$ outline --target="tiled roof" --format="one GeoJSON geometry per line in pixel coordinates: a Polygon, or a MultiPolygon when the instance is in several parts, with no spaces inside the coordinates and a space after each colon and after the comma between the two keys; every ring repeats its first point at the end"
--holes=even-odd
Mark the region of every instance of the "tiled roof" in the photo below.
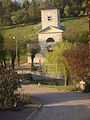
{"type": "Polygon", "coordinates": [[[50,4],[46,6],[41,8],[41,10],[45,10],[54,9],[58,9],[56,7],[51,5],[52,4],[50,4]]]}

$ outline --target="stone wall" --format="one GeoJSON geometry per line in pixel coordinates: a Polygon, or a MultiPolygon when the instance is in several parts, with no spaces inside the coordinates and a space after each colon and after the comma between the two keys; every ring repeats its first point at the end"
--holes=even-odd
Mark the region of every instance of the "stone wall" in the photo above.
{"type": "MultiPolygon", "coordinates": [[[[39,53],[35,55],[34,62],[35,64],[39,64],[40,61],[42,64],[44,59],[43,56],[39,53]]],[[[28,63],[31,64],[31,56],[32,55],[28,54],[28,63]]]]}
{"type": "Polygon", "coordinates": [[[60,13],[59,15],[60,11],[59,13],[58,9],[52,9],[54,10],[50,9],[52,10],[41,10],[41,14],[42,18],[41,17],[42,25],[42,29],[44,29],[48,27],[49,26],[61,27],[60,26],[60,13]],[[48,20],[48,14],[50,14],[52,18],[49,22],[48,20]]]}

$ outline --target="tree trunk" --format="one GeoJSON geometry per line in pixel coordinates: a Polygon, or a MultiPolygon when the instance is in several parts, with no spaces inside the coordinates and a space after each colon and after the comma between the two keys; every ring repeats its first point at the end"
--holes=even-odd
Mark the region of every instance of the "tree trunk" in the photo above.
{"type": "Polygon", "coordinates": [[[35,65],[34,64],[34,58],[30,59],[32,60],[31,66],[35,65]]]}
{"type": "Polygon", "coordinates": [[[69,85],[70,75],[65,75],[65,86],[68,86],[69,85]]]}
{"type": "Polygon", "coordinates": [[[6,60],[4,60],[3,62],[4,64],[5,69],[6,67],[6,60]]]}
{"type": "Polygon", "coordinates": [[[12,56],[11,65],[12,65],[12,69],[16,68],[15,67],[15,61],[13,57],[12,56]]]}
{"type": "Polygon", "coordinates": [[[34,61],[35,55],[31,55],[31,62],[32,60],[31,66],[35,65],[34,64],[34,61]]]}
{"type": "Polygon", "coordinates": [[[18,48],[18,62],[17,60],[18,64],[17,62],[19,68],[20,66],[20,50],[18,48]]]}

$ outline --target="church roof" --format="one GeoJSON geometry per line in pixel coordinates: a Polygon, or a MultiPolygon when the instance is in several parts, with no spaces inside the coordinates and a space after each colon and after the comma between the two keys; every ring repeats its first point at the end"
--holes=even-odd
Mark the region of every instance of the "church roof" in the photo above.
{"type": "Polygon", "coordinates": [[[53,26],[48,26],[48,27],[38,32],[41,33],[47,33],[48,32],[52,33],[55,32],[53,33],[57,32],[61,32],[65,31],[61,28],[60,28],[53,26]]]}
{"type": "Polygon", "coordinates": [[[58,9],[56,7],[50,4],[49,5],[42,7],[41,10],[47,10],[54,9],[58,9]]]}

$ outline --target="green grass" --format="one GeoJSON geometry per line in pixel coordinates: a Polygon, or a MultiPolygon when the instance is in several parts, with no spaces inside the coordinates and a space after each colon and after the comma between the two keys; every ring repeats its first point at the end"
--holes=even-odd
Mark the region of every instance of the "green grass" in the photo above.
{"type": "MultiPolygon", "coordinates": [[[[15,36],[21,39],[23,39],[23,42],[25,42],[29,40],[32,40],[37,39],[39,30],[41,30],[41,24],[36,24],[34,25],[30,24],[26,25],[22,24],[23,25],[13,26],[9,26],[5,28],[3,34],[4,32],[4,36],[8,37],[12,37],[12,39],[14,35],[15,36]]],[[[72,26],[73,24],[76,29],[77,27],[77,31],[80,33],[83,31],[88,31],[88,17],[82,17],[84,18],[69,19],[63,20],[61,23],[61,25],[64,25],[66,29],[66,33],[72,26]]]]}
{"type": "Polygon", "coordinates": [[[28,42],[32,40],[36,40],[38,35],[38,31],[41,29],[41,25],[37,24],[38,25],[33,25],[29,24],[27,25],[23,25],[13,26],[9,26],[4,29],[3,33],[5,38],[8,38],[13,40],[13,36],[16,36],[18,40],[19,41],[20,41],[25,44],[27,43],[25,42],[28,42]]]}
{"type": "Polygon", "coordinates": [[[59,91],[75,91],[75,86],[62,86],[50,85],[38,85],[41,87],[47,88],[51,88],[55,89],[59,91]]]}
{"type": "MultiPolygon", "coordinates": [[[[33,25],[31,24],[26,24],[28,25],[24,24],[17,25],[5,27],[3,31],[3,34],[6,39],[8,38],[9,39],[15,44],[15,40],[13,40],[13,36],[16,36],[20,44],[21,45],[23,46],[22,49],[24,52],[24,53],[27,53],[23,50],[26,48],[26,44],[31,41],[39,39],[38,38],[38,33],[41,29],[41,23],[33,25]]],[[[82,18],[66,19],[62,20],[61,25],[65,26],[66,31],[64,32],[71,32],[71,29],[74,24],[75,29],[77,29],[78,33],[79,34],[83,32],[84,31],[88,31],[88,17],[84,17],[82,18]]],[[[26,56],[25,54],[23,55],[26,56]]]]}
{"type": "Polygon", "coordinates": [[[66,32],[70,30],[70,29],[74,24],[75,29],[76,27],[79,34],[80,33],[84,31],[88,31],[88,17],[84,17],[80,18],[69,19],[63,20],[65,19],[62,20],[61,25],[65,26],[66,32]]]}

